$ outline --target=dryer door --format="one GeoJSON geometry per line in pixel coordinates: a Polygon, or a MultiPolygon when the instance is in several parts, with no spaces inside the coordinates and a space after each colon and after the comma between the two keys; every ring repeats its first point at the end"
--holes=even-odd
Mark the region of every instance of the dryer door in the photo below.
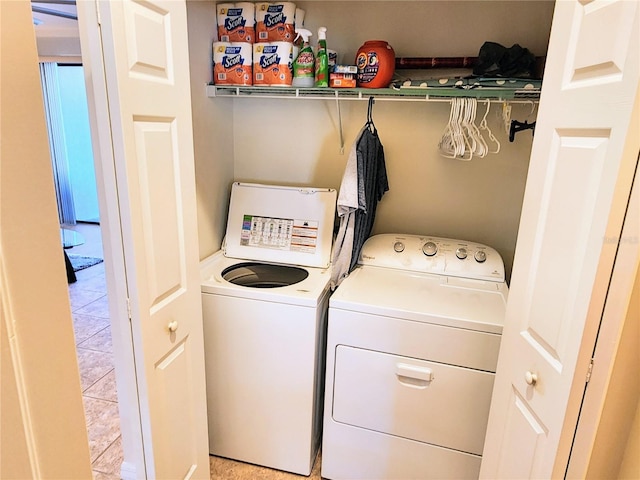
{"type": "Polygon", "coordinates": [[[332,415],[335,421],[378,432],[478,455],[482,453],[494,378],[495,374],[407,357],[339,345],[336,349],[333,410],[332,415]]]}

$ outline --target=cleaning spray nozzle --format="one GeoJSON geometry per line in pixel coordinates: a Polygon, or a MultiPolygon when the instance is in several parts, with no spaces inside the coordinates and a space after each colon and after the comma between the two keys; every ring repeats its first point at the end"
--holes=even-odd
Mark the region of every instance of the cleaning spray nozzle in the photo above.
{"type": "Polygon", "coordinates": [[[298,28],[294,30],[297,34],[294,40],[294,43],[300,37],[302,37],[303,42],[308,43],[311,36],[312,36],[312,32],[306,29],[302,28],[298,28]]]}
{"type": "Polygon", "coordinates": [[[322,39],[326,40],[326,34],[327,28],[325,27],[319,27],[318,30],[318,38],[319,40],[322,39]]]}

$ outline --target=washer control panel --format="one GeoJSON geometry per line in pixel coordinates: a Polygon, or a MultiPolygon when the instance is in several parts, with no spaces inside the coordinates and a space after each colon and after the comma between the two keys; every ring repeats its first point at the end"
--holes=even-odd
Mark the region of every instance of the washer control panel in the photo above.
{"type": "Polygon", "coordinates": [[[503,261],[500,255],[495,249],[479,243],[439,237],[395,234],[381,234],[370,237],[363,246],[359,260],[360,265],[367,265],[404,270],[466,278],[504,282],[505,278],[503,261]]]}

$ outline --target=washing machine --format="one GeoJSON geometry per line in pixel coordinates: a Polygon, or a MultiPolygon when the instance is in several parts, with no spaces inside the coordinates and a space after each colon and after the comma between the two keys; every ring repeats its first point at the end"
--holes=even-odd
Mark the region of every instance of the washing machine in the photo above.
{"type": "Polygon", "coordinates": [[[330,256],[336,205],[336,191],[332,189],[302,188],[241,183],[235,182],[232,187],[224,249],[201,262],[206,379],[210,454],[309,476],[320,445],[322,418],[327,313],[330,290],[330,256]]]}
{"type": "Polygon", "coordinates": [[[426,236],[385,234],[371,237],[364,243],[358,266],[340,285],[330,299],[328,324],[324,424],[322,451],[322,477],[333,480],[465,479],[478,478],[508,293],[502,259],[494,249],[478,243],[426,236]]]}

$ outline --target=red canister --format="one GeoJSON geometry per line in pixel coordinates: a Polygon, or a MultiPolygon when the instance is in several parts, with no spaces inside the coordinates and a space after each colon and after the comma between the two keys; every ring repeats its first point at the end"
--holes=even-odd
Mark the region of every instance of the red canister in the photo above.
{"type": "Polygon", "coordinates": [[[388,86],[393,76],[395,69],[395,53],[393,49],[386,41],[378,40],[371,40],[364,43],[359,49],[356,55],[357,75],[357,81],[358,87],[369,88],[384,88],[388,86]]]}

